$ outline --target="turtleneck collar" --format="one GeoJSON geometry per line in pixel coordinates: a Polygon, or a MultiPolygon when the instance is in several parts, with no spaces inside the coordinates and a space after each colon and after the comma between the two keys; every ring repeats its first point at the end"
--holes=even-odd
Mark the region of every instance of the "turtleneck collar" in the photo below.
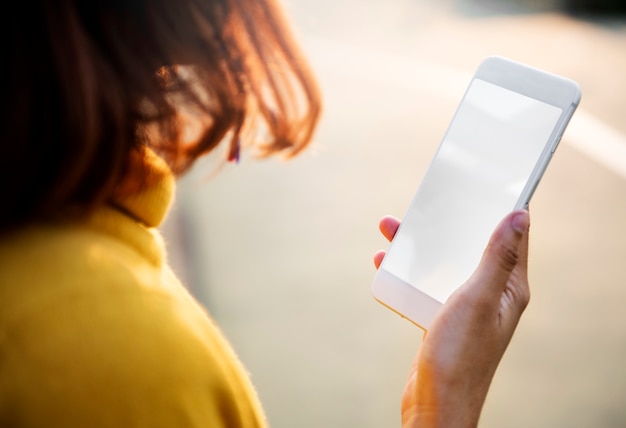
{"type": "Polygon", "coordinates": [[[175,185],[175,179],[173,173],[164,160],[148,149],[134,155],[131,162],[142,162],[134,165],[141,173],[141,184],[122,185],[109,204],[96,209],[88,216],[87,224],[91,227],[126,243],[131,246],[151,263],[156,266],[162,266],[165,258],[165,246],[160,234],[156,229],[164,220],[174,197],[175,185]]]}
{"type": "Polygon", "coordinates": [[[126,186],[115,194],[110,203],[148,227],[157,227],[162,223],[166,216],[174,197],[175,183],[174,175],[165,161],[150,149],[146,148],[140,151],[134,152],[131,159],[132,167],[141,171],[142,175],[141,185],[126,186]]]}

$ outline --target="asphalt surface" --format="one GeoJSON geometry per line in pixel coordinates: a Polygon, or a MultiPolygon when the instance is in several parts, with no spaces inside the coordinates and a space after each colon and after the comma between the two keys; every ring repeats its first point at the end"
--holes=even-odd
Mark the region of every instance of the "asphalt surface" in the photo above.
{"type": "Polygon", "coordinates": [[[310,149],[292,161],[258,161],[244,154],[241,163],[216,170],[214,160],[203,161],[180,183],[176,206],[164,229],[174,267],[222,326],[250,372],[274,428],[350,427],[371,428],[400,426],[400,395],[414,354],[422,340],[420,330],[376,303],[371,296],[372,254],[387,244],[377,230],[378,219],[387,213],[402,217],[476,65],[489,54],[503,55],[578,80],[584,98],[531,203],[532,228],[530,253],[531,301],[494,381],[482,416],[481,427],[626,427],[626,281],[624,277],[626,246],[626,24],[618,19],[591,20],[567,16],[544,5],[530,14],[517,9],[493,10],[497,2],[431,2],[411,0],[320,2],[290,1],[286,7],[324,90],[325,109],[320,128],[310,149]]]}

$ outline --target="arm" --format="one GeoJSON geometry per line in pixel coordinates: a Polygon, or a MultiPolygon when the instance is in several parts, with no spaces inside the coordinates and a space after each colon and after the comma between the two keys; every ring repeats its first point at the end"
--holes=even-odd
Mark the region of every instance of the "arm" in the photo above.
{"type": "MultiPolygon", "coordinates": [[[[530,297],[527,275],[527,264],[529,217],[527,211],[517,211],[507,216],[498,226],[493,234],[476,271],[446,302],[427,333],[417,354],[402,399],[402,419],[404,428],[425,427],[476,427],[492,379],[530,297]]],[[[392,238],[399,224],[398,220],[388,217],[381,220],[380,229],[388,239],[392,238]]],[[[385,252],[378,252],[373,259],[377,268],[380,264],[385,252]]]]}

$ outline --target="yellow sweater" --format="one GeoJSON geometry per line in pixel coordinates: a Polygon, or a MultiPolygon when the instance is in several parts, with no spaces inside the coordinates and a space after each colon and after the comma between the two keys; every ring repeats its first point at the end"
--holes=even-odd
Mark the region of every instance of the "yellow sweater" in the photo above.
{"type": "Polygon", "coordinates": [[[165,216],[174,188],[174,178],[160,158],[150,154],[150,166],[157,180],[147,189],[96,211],[86,221],[58,222],[31,226],[0,240],[0,426],[13,428],[38,427],[54,428],[217,427],[264,427],[265,422],[257,397],[241,365],[213,322],[179,282],[165,263],[164,245],[155,228],[165,216]]]}

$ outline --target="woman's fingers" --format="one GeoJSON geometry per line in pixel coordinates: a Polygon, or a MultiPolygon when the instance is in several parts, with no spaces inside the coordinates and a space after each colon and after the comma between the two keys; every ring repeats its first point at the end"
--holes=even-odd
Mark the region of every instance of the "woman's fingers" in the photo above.
{"type": "Polygon", "coordinates": [[[386,253],[385,251],[379,250],[374,256],[374,264],[377,270],[379,268],[386,253]]]}
{"type": "Polygon", "coordinates": [[[379,224],[379,228],[383,235],[390,241],[392,240],[400,224],[400,220],[392,216],[385,216],[380,220],[379,224]]]}
{"type": "Polygon", "coordinates": [[[529,216],[527,211],[518,211],[508,215],[499,225],[494,232],[484,253],[480,265],[474,274],[480,278],[476,281],[482,285],[475,290],[492,296],[499,296],[510,279],[512,271],[516,268],[524,270],[521,274],[522,278],[526,278],[527,245],[529,222],[529,216]]]}
{"type": "Polygon", "coordinates": [[[467,300],[492,308],[494,317],[498,319],[506,338],[504,342],[505,347],[530,299],[530,291],[527,278],[527,260],[529,221],[528,211],[519,211],[506,217],[495,230],[485,251],[482,259],[478,267],[468,282],[463,285],[463,292],[467,300]]]}
{"type": "MultiPolygon", "coordinates": [[[[400,220],[392,216],[385,216],[380,220],[379,224],[379,228],[385,238],[390,241],[392,240],[400,224],[400,220]]],[[[386,253],[385,251],[381,250],[375,254],[373,259],[376,269],[378,269],[386,253]]]]}

